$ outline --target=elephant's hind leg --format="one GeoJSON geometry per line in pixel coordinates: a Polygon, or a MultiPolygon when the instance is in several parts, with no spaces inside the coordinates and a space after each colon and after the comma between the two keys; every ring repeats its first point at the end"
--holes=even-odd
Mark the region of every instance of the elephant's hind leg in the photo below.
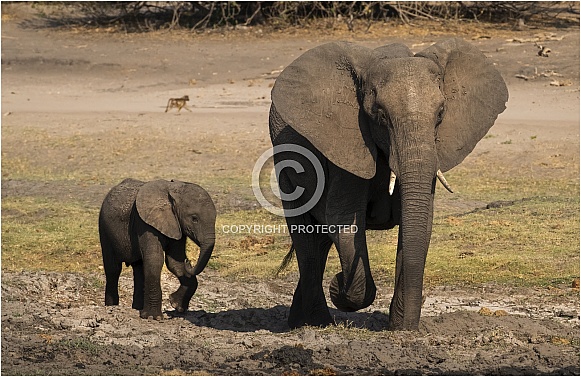
{"type": "Polygon", "coordinates": [[[144,276],[143,261],[141,260],[136,262],[131,265],[133,270],[134,284],[134,289],[132,307],[133,309],[142,310],[144,305],[144,276]]]}
{"type": "Polygon", "coordinates": [[[123,264],[119,263],[109,268],[109,271],[106,271],[106,278],[105,301],[105,306],[119,305],[119,298],[118,287],[119,277],[122,269],[122,265],[123,264]]]}
{"type": "MultiPolygon", "coordinates": [[[[315,326],[326,326],[333,323],[325,298],[322,283],[327,258],[332,242],[328,235],[323,233],[293,232],[291,236],[296,252],[300,275],[300,279],[294,294],[288,320],[289,327],[294,328],[306,325],[315,326]]],[[[311,215],[307,214],[294,218],[286,218],[291,230],[291,224],[302,225],[313,223],[311,215]]]]}
{"type": "Polygon", "coordinates": [[[119,298],[118,287],[119,279],[122,269],[122,262],[117,262],[112,249],[106,239],[102,236],[101,241],[104,269],[106,278],[105,299],[105,306],[119,305],[119,298]]]}

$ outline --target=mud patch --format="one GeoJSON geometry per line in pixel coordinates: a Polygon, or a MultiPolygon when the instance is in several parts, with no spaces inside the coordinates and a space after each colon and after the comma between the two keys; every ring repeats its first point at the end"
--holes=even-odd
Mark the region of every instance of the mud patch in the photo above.
{"type": "MultiPolygon", "coordinates": [[[[122,275],[120,283],[121,306],[103,307],[104,278],[100,275],[47,273],[42,272],[2,273],[2,374],[69,375],[217,374],[221,375],[446,374],[548,374],[579,375],[579,337],[578,290],[570,287],[556,288],[552,291],[495,287],[467,290],[443,287],[428,289],[419,332],[385,332],[390,294],[382,296],[366,311],[355,313],[332,312],[338,325],[327,328],[303,328],[291,331],[285,323],[295,283],[293,278],[242,281],[220,277],[215,271],[205,271],[200,278],[200,286],[191,303],[191,311],[179,316],[169,305],[168,294],[178,287],[174,276],[162,274],[165,317],[164,321],[142,320],[131,306],[132,278],[122,275]],[[506,316],[487,316],[477,313],[483,307],[506,311],[506,316]]],[[[378,290],[386,291],[385,282],[378,281],[378,290]]]]}

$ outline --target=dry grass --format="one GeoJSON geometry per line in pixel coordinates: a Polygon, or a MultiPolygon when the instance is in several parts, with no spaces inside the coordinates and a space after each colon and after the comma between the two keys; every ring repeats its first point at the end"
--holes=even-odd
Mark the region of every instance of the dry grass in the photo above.
{"type": "MultiPolygon", "coordinates": [[[[426,282],[431,285],[501,283],[520,285],[546,285],[579,277],[579,201],[578,160],[545,163],[527,162],[533,170],[515,164],[498,167],[493,175],[485,170],[496,156],[486,155],[450,171],[447,180],[460,184],[455,195],[446,194],[438,185],[437,198],[470,203],[500,202],[502,207],[459,213],[453,206],[437,208],[426,272],[426,282]],[[544,174],[544,170],[561,174],[549,181],[544,174]]],[[[247,210],[249,203],[254,203],[247,166],[252,153],[244,150],[226,169],[213,169],[211,164],[219,161],[225,152],[226,144],[217,143],[197,157],[206,158],[195,165],[183,160],[183,150],[191,149],[186,140],[177,140],[171,149],[165,148],[163,141],[170,138],[169,132],[161,129],[149,134],[130,124],[110,132],[93,130],[84,134],[35,128],[3,126],[2,175],[6,178],[32,182],[42,187],[44,182],[51,182],[53,191],[63,182],[81,189],[85,185],[111,185],[128,176],[144,179],[154,179],[170,171],[178,177],[192,171],[206,172],[196,176],[196,181],[224,202],[217,221],[217,244],[209,266],[223,274],[235,277],[262,277],[273,276],[290,247],[290,237],[284,230],[285,220],[262,210],[247,210]],[[262,228],[258,231],[232,231],[232,226],[267,225],[281,227],[274,231],[262,228]],[[174,161],[182,161],[178,166],[169,166],[174,161]]],[[[100,271],[101,261],[97,224],[99,199],[81,196],[76,199],[53,192],[37,190],[33,193],[5,196],[2,201],[2,269],[7,270],[35,269],[88,272],[100,271]]],[[[398,230],[368,232],[369,253],[374,274],[393,280],[398,230]]],[[[336,251],[331,249],[326,275],[331,276],[340,269],[336,251]]],[[[196,258],[196,249],[191,242],[187,248],[192,260],[196,258]]],[[[296,271],[296,262],[287,271],[296,271]]]]}
{"type": "MultiPolygon", "coordinates": [[[[505,201],[500,208],[483,209],[463,214],[436,214],[426,272],[426,283],[432,285],[452,284],[475,285],[486,283],[496,283],[520,285],[548,285],[566,281],[579,276],[579,205],[578,186],[568,181],[560,181],[558,195],[545,195],[525,190],[525,194],[535,194],[522,200],[523,181],[502,182],[507,189],[514,188],[516,202],[505,201]]],[[[98,208],[70,201],[57,201],[44,197],[5,197],[2,202],[2,265],[4,270],[38,269],[56,271],[98,272],[101,264],[97,225],[98,208]]],[[[217,221],[217,245],[209,267],[227,275],[239,277],[255,276],[260,277],[273,276],[290,246],[290,238],[284,227],[284,220],[263,210],[250,210],[220,214],[217,221]],[[249,232],[240,226],[260,226],[249,232]],[[263,228],[268,224],[274,228],[263,228]]],[[[394,273],[397,230],[368,232],[369,253],[374,274],[387,276],[391,281],[394,273]]],[[[335,273],[341,268],[334,247],[329,254],[327,276],[335,273]]],[[[474,191],[464,193],[485,199],[491,195],[474,182],[474,191]]],[[[194,259],[198,250],[189,242],[188,253],[194,259]]],[[[285,273],[297,270],[294,262],[285,273]]]]}
{"type": "Polygon", "coordinates": [[[87,207],[82,204],[71,202],[65,203],[43,198],[42,197],[5,197],[2,201],[2,269],[7,270],[34,270],[63,271],[96,272],[101,264],[101,256],[97,228],[98,209],[87,207]]]}
{"type": "Polygon", "coordinates": [[[431,250],[428,257],[427,280],[430,284],[450,284],[456,282],[468,284],[478,284],[491,282],[521,285],[546,285],[565,281],[569,282],[579,274],[579,197],[545,196],[522,201],[500,208],[477,211],[461,217],[450,216],[435,219],[431,250]]]}
{"type": "MultiPolygon", "coordinates": [[[[570,280],[579,275],[579,208],[578,185],[568,181],[553,182],[559,195],[543,196],[538,190],[524,193],[538,195],[522,200],[523,181],[498,182],[507,189],[514,188],[514,201],[500,202],[501,208],[483,209],[460,215],[435,215],[432,240],[426,268],[426,283],[431,285],[452,284],[470,285],[488,283],[496,283],[522,285],[547,285],[570,280]]],[[[219,238],[223,246],[217,249],[213,266],[225,274],[247,276],[268,276],[275,272],[291,244],[287,234],[226,234],[220,230],[224,226],[247,224],[258,224],[285,225],[282,220],[263,211],[239,211],[220,217],[218,227],[219,238]]],[[[387,232],[371,231],[367,233],[371,263],[376,274],[383,274],[393,278],[397,240],[397,230],[387,232]]],[[[338,271],[340,267],[335,248],[330,251],[326,274],[330,276],[338,271]]],[[[494,195],[482,190],[477,190],[471,194],[483,199],[494,195]]],[[[293,263],[290,271],[297,270],[293,263]]],[[[475,188],[480,187],[472,182],[475,188]]]]}

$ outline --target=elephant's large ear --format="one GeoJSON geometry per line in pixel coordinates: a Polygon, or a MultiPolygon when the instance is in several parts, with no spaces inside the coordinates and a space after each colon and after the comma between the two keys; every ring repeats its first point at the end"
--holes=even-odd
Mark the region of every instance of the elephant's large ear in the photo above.
{"type": "Polygon", "coordinates": [[[182,238],[182,233],[180,225],[173,208],[173,200],[170,195],[168,182],[163,180],[157,180],[145,184],[140,188],[136,198],[136,206],[138,214],[142,220],[159,231],[167,237],[178,240],[182,238]]]}
{"type": "Polygon", "coordinates": [[[373,50],[347,42],[335,42],[316,47],[306,52],[285,68],[278,78],[272,91],[272,103],[282,120],[307,139],[334,164],[360,177],[368,179],[375,175],[376,148],[371,138],[371,133],[365,117],[360,107],[360,97],[359,93],[361,72],[374,54],[373,50]]]}
{"type": "Polygon", "coordinates": [[[444,116],[438,128],[436,142],[438,153],[440,169],[445,172],[458,164],[472,151],[475,146],[486,134],[495,121],[498,115],[506,109],[505,104],[508,100],[508,91],[505,83],[500,74],[490,61],[474,46],[460,39],[451,39],[433,45],[415,55],[434,60],[442,69],[442,91],[446,99],[444,116]]]}

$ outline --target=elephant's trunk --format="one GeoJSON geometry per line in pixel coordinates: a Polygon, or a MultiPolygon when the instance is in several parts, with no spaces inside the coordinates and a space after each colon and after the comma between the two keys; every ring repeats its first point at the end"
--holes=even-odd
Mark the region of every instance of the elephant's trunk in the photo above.
{"type": "Polygon", "coordinates": [[[204,241],[200,243],[200,251],[199,256],[197,262],[195,266],[191,266],[190,262],[187,258],[184,262],[185,269],[186,273],[192,276],[198,275],[203,271],[207,264],[212,254],[214,248],[215,242],[215,235],[211,235],[205,237],[204,241]]]}
{"type": "Polygon", "coordinates": [[[422,302],[423,280],[426,258],[431,236],[433,215],[433,198],[437,165],[437,157],[434,143],[428,134],[421,138],[416,137],[420,134],[417,124],[405,124],[414,136],[410,139],[404,138],[398,151],[398,178],[401,201],[401,221],[399,229],[398,245],[396,265],[396,275],[395,290],[390,309],[390,316],[389,325],[392,330],[414,330],[418,328],[422,302]]]}
{"type": "MultiPolygon", "coordinates": [[[[396,279],[394,295],[390,309],[390,329],[414,330],[418,328],[422,302],[423,280],[426,258],[431,236],[433,209],[433,197],[428,189],[422,192],[405,190],[406,182],[401,180],[402,216],[399,232],[396,268],[396,279]]],[[[428,186],[433,187],[434,178],[428,186]]]]}

